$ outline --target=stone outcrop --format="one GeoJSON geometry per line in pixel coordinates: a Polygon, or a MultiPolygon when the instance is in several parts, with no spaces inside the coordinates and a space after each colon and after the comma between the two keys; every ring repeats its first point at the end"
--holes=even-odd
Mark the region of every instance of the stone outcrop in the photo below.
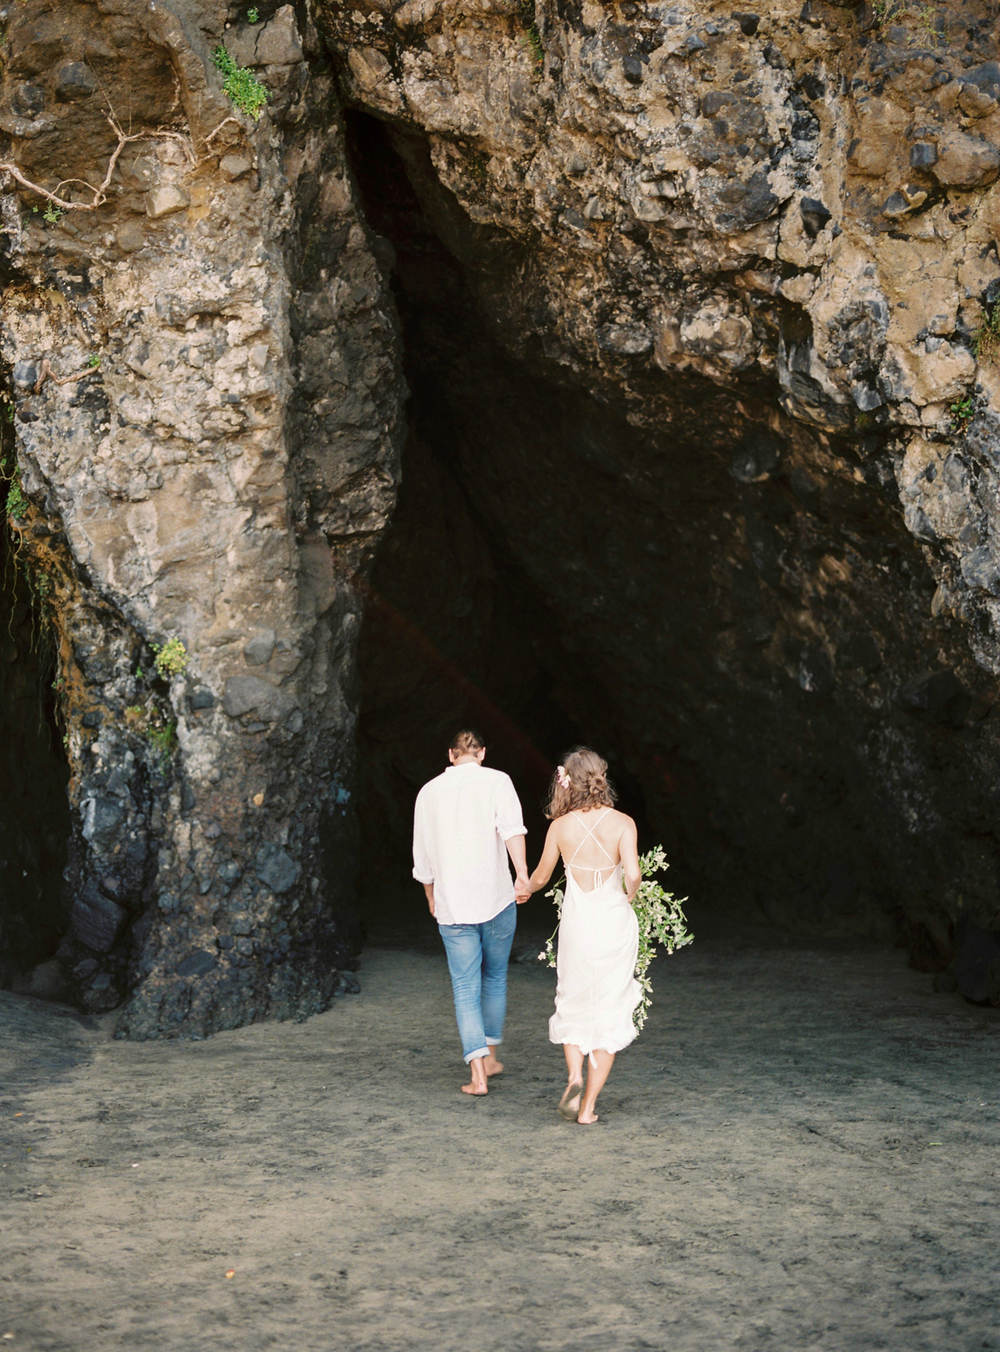
{"type": "Polygon", "coordinates": [[[50,189],[69,179],[99,183],[126,130],[104,208],[57,213],[34,193],[7,196],[3,349],[8,361],[20,488],[31,506],[12,521],[24,569],[47,578],[45,611],[55,632],[74,824],[68,866],[69,928],[60,953],[86,1009],[109,1009],[129,996],[118,1026],[125,1035],[209,1031],[272,1013],[299,1013],[324,1006],[356,949],[350,894],[352,715],[346,692],[361,613],[356,583],[391,508],[398,469],[400,384],[393,312],[367,230],[355,209],[329,70],[314,73],[303,54],[317,42],[285,6],[261,27],[258,46],[272,100],[260,123],[240,114],[223,94],[210,51],[227,33],[224,8],[125,3],[22,5],[8,12],[4,56],[4,104],[36,111],[32,127],[7,126],[23,176],[50,189]]]}
{"type": "Polygon", "coordinates": [[[763,12],[704,3],[551,6],[451,0],[257,7],[252,15],[207,0],[30,0],[6,10],[0,124],[4,145],[2,353],[7,374],[9,521],[23,583],[56,651],[47,784],[68,776],[71,820],[62,895],[49,888],[62,968],[85,1009],[122,1008],[121,1035],[202,1034],[262,1016],[308,1013],[343,988],[356,950],[355,720],[362,697],[367,877],[386,885],[402,871],[409,793],[450,723],[480,702],[537,747],[525,759],[544,769],[548,735],[582,735],[618,751],[616,769],[693,888],[783,924],[905,939],[928,970],[947,966],[958,935],[1000,928],[997,898],[998,437],[1000,85],[994,11],[983,2],[913,9],[777,1],[763,12]],[[232,104],[213,56],[220,45],[269,92],[259,121],[232,104]],[[404,428],[404,362],[412,393],[401,507],[371,584],[367,579],[395,500],[404,428]],[[366,596],[370,604],[358,684],[354,665],[366,596]]]}

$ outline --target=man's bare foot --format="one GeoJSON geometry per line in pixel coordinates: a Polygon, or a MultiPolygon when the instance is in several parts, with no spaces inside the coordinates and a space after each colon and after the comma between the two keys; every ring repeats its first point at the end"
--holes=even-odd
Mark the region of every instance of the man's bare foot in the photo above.
{"type": "Polygon", "coordinates": [[[486,1057],[477,1057],[469,1063],[470,1074],[471,1078],[469,1083],[461,1087],[464,1093],[478,1096],[485,1095],[488,1091],[487,1075],[485,1069],[486,1057]]]}
{"type": "Polygon", "coordinates": [[[581,1110],[576,1119],[579,1124],[588,1125],[595,1123],[599,1120],[599,1115],[591,1110],[581,1110]]]}
{"type": "Polygon", "coordinates": [[[488,1057],[484,1058],[483,1064],[487,1077],[489,1077],[502,1073],[504,1069],[504,1065],[491,1053],[488,1057]]]}

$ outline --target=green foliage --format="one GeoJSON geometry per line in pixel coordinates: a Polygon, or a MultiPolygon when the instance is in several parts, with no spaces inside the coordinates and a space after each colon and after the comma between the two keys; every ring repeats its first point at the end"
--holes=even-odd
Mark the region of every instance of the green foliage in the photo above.
{"type": "Polygon", "coordinates": [[[545,52],[542,43],[536,19],[535,0],[518,0],[517,13],[524,28],[523,41],[531,56],[532,61],[536,68],[540,68],[544,63],[545,52]]]}
{"type": "Polygon", "coordinates": [[[164,645],[150,644],[155,655],[154,664],[159,674],[166,677],[183,674],[187,668],[188,658],[185,646],[178,638],[171,638],[164,645]]]}
{"type": "Polygon", "coordinates": [[[952,431],[964,433],[975,412],[975,405],[972,396],[968,395],[950,404],[950,410],[952,417],[952,431]]]}
{"type": "Polygon", "coordinates": [[[252,26],[258,22],[259,14],[257,7],[252,7],[247,10],[247,20],[252,26]]]}
{"type": "Polygon", "coordinates": [[[8,490],[6,498],[6,515],[16,521],[20,521],[27,513],[30,504],[23,492],[19,472],[15,469],[13,476],[8,481],[8,490]]]}
{"type": "Polygon", "coordinates": [[[942,7],[925,0],[873,0],[872,8],[876,24],[881,27],[891,22],[903,25],[908,21],[915,29],[908,39],[911,46],[919,41],[931,46],[944,44],[945,36],[937,23],[942,7]]]}
{"type": "MultiPolygon", "coordinates": [[[[632,905],[638,921],[639,943],[635,974],[642,991],[642,997],[632,1017],[637,1031],[641,1031],[646,1020],[651,1002],[652,986],[647,972],[660,944],[669,956],[676,950],[693,942],[693,936],[688,931],[683,905],[687,898],[677,899],[654,880],[654,876],[669,867],[662,845],[640,857],[641,883],[632,905]]],[[[544,950],[537,955],[551,967],[556,967],[554,944],[559,925],[547,941],[544,950]]],[[[565,894],[564,878],[545,894],[553,899],[560,917],[565,894]]]]}
{"type": "Polygon", "coordinates": [[[101,358],[99,354],[93,352],[87,360],[87,365],[90,369],[95,370],[99,368],[101,364],[101,358]]]}
{"type": "Polygon", "coordinates": [[[540,67],[544,64],[545,54],[537,24],[533,21],[525,31],[524,40],[534,63],[536,67],[540,67]]]}
{"type": "Polygon", "coordinates": [[[177,743],[175,722],[167,722],[149,728],[146,733],[146,737],[158,760],[161,771],[165,772],[168,767],[177,743]]]}
{"type": "Polygon", "coordinates": [[[50,224],[57,224],[62,218],[63,212],[57,208],[53,203],[49,202],[42,214],[45,221],[50,224]]]}
{"type": "Polygon", "coordinates": [[[258,120],[270,96],[269,92],[249,68],[240,67],[229,54],[224,45],[220,43],[213,55],[213,62],[224,76],[223,90],[239,110],[258,120]]]}
{"type": "Polygon", "coordinates": [[[987,311],[985,318],[974,338],[973,348],[977,360],[984,361],[992,360],[1000,350],[1000,303],[996,303],[991,311],[987,311]]]}

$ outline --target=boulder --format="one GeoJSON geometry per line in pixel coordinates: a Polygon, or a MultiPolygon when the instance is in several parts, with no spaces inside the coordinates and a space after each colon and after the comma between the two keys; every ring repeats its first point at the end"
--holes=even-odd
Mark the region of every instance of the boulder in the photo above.
{"type": "Polygon", "coordinates": [[[125,817],[125,810],[119,799],[103,794],[99,794],[87,799],[81,804],[83,819],[83,832],[84,838],[99,847],[107,848],[113,843],[125,817]]]}
{"type": "Polygon", "coordinates": [[[299,867],[286,852],[271,844],[266,844],[258,851],[255,862],[257,878],[278,895],[287,891],[297,882],[300,871],[299,867]]]}
{"type": "Polygon", "coordinates": [[[894,696],[895,704],[908,713],[927,722],[952,727],[962,727],[971,705],[971,697],[952,670],[945,669],[916,676],[898,688],[894,696]]]}
{"type": "Polygon", "coordinates": [[[1000,154],[984,140],[950,129],[939,139],[937,159],[930,171],[943,187],[970,188],[987,185],[995,180],[1000,172],[1000,154]]]}
{"type": "Polygon", "coordinates": [[[227,679],[223,695],[223,707],[229,717],[238,717],[253,711],[263,720],[276,721],[291,713],[297,703],[291,695],[258,676],[235,676],[227,679]]]}
{"type": "Polygon", "coordinates": [[[955,985],[958,992],[971,1002],[979,1004],[1000,1005],[1000,935],[992,931],[970,926],[966,928],[959,941],[954,964],[955,985]]]}
{"type": "Polygon", "coordinates": [[[12,987],[15,993],[45,1000],[56,1001],[66,1000],[69,993],[65,975],[61,964],[56,957],[38,965],[25,976],[14,980],[12,987]]]}
{"type": "Polygon", "coordinates": [[[65,102],[72,102],[91,97],[99,88],[97,78],[87,62],[66,62],[56,71],[55,86],[56,99],[65,102]]]}
{"type": "Polygon", "coordinates": [[[74,901],[71,913],[71,927],[74,937],[89,948],[99,952],[107,952],[111,948],[127,922],[127,913],[113,901],[104,897],[94,885],[90,884],[84,888],[74,901]]]}
{"type": "Polygon", "coordinates": [[[146,207],[147,215],[152,219],[158,219],[185,209],[190,205],[190,200],[186,192],[176,184],[161,184],[146,193],[146,207]]]}
{"type": "Polygon", "coordinates": [[[260,631],[248,641],[243,650],[244,658],[248,665],[265,665],[271,658],[276,642],[276,632],[272,629],[265,629],[260,631]]]}
{"type": "Polygon", "coordinates": [[[959,100],[962,111],[972,118],[987,116],[996,110],[1000,97],[1000,65],[996,62],[987,62],[979,67],[968,71],[963,76],[959,100]]]}
{"type": "Polygon", "coordinates": [[[191,954],[180,962],[176,969],[176,974],[181,977],[196,976],[201,976],[206,974],[216,966],[218,961],[216,955],[204,950],[200,950],[191,954]]]}

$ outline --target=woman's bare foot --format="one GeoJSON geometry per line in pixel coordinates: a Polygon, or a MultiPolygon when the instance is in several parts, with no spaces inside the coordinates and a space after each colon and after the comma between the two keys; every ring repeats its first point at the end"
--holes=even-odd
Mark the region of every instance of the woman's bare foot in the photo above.
{"type": "Polygon", "coordinates": [[[491,1052],[484,1060],[484,1067],[487,1078],[502,1073],[504,1069],[504,1065],[491,1052]]]}
{"type": "Polygon", "coordinates": [[[599,1115],[595,1112],[591,1110],[581,1110],[576,1119],[579,1124],[588,1125],[595,1123],[599,1120],[599,1115]]]}
{"type": "Polygon", "coordinates": [[[557,1109],[561,1117],[569,1121],[578,1120],[583,1089],[582,1083],[571,1080],[563,1094],[557,1109]]]}
{"type": "Polygon", "coordinates": [[[482,1057],[477,1057],[469,1063],[471,1078],[470,1083],[461,1086],[463,1093],[479,1096],[487,1094],[488,1090],[487,1076],[485,1068],[486,1058],[482,1057]]]}

